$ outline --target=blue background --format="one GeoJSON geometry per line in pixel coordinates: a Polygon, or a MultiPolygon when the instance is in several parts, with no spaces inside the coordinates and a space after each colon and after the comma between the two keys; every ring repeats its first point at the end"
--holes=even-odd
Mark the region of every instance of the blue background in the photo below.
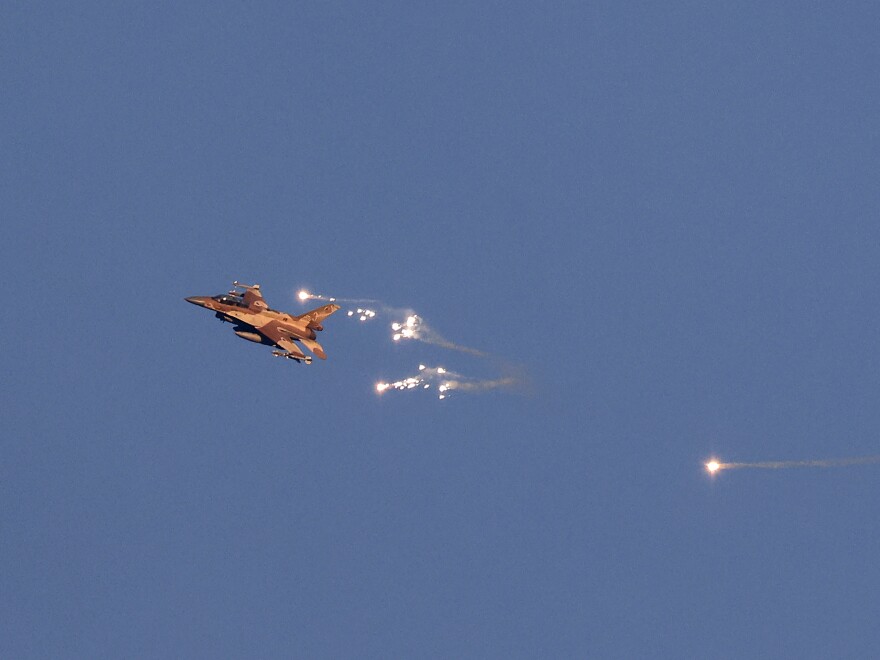
{"type": "Polygon", "coordinates": [[[0,11],[0,168],[3,383],[0,399],[0,655],[7,657],[876,657],[880,649],[880,471],[876,465],[823,470],[731,471],[709,479],[701,465],[710,455],[731,461],[812,459],[880,454],[880,299],[878,8],[877,3],[464,3],[4,3],[0,11]],[[260,283],[271,306],[298,312],[298,287],[413,307],[444,336],[520,364],[530,382],[524,390],[437,398],[423,392],[375,394],[374,381],[409,375],[421,361],[481,377],[498,375],[491,362],[421,344],[391,344],[385,317],[365,325],[336,314],[321,339],[331,359],[307,367],[271,358],[269,349],[244,342],[182,297],[224,292],[233,278],[260,283]]]}

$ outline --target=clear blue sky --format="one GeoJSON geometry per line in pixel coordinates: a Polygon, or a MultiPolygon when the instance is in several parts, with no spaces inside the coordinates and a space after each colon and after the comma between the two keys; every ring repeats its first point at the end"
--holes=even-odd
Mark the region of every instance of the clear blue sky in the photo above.
{"type": "Polygon", "coordinates": [[[700,464],[712,454],[730,462],[880,455],[880,184],[877,3],[462,3],[6,2],[0,9],[0,271],[5,289],[0,448],[0,657],[713,657],[876,657],[880,646],[880,465],[826,470],[734,471],[709,480],[700,464]],[[491,378],[492,363],[420,344],[392,345],[384,327],[331,316],[322,340],[331,359],[306,367],[275,359],[182,299],[225,291],[232,279],[260,282],[270,305],[296,312],[298,287],[413,307],[445,336],[520,364],[532,383],[525,393],[494,392],[439,401],[423,392],[374,394],[374,380],[406,375],[421,361],[491,378]]]}

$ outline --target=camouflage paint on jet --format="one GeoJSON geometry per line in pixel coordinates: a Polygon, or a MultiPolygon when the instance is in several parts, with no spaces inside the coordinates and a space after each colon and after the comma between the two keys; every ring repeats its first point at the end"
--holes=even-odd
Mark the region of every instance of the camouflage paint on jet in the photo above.
{"type": "Polygon", "coordinates": [[[198,296],[185,298],[187,302],[214,311],[217,318],[234,324],[233,330],[237,336],[246,340],[277,347],[273,355],[309,364],[313,358],[304,354],[298,344],[303,345],[321,359],[326,359],[326,354],[316,340],[316,332],[323,330],[322,320],[340,309],[339,305],[328,304],[298,316],[270,309],[262,297],[259,285],[243,285],[236,281],[230,293],[208,297],[198,296]]]}

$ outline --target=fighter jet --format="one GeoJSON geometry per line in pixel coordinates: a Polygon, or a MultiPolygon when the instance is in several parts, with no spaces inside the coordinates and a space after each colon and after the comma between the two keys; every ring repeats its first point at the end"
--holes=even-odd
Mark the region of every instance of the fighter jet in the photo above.
{"type": "Polygon", "coordinates": [[[233,331],[239,338],[276,347],[272,355],[294,360],[301,363],[311,364],[312,357],[305,355],[296,342],[300,343],[321,359],[327,359],[324,350],[315,340],[317,331],[323,331],[323,320],[341,308],[335,304],[328,304],[298,316],[270,309],[264,300],[258,284],[246,285],[234,281],[232,290],[225,294],[208,297],[197,296],[185,298],[187,302],[212,310],[220,320],[234,324],[233,331]]]}

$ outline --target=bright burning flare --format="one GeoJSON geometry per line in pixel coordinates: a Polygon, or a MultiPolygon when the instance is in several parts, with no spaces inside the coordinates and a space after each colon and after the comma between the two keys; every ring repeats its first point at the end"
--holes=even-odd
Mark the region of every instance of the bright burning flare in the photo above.
{"type": "Polygon", "coordinates": [[[714,474],[720,469],[721,465],[718,461],[714,460],[707,462],[705,466],[709,473],[714,474]]]}
{"type": "Polygon", "coordinates": [[[422,319],[414,314],[407,317],[404,322],[395,322],[390,325],[393,332],[392,341],[398,341],[402,339],[418,339],[425,340],[422,334],[422,319]]]}
{"type": "Polygon", "coordinates": [[[307,291],[303,290],[298,293],[298,297],[300,301],[304,301],[308,300],[311,296],[307,291]]]}

